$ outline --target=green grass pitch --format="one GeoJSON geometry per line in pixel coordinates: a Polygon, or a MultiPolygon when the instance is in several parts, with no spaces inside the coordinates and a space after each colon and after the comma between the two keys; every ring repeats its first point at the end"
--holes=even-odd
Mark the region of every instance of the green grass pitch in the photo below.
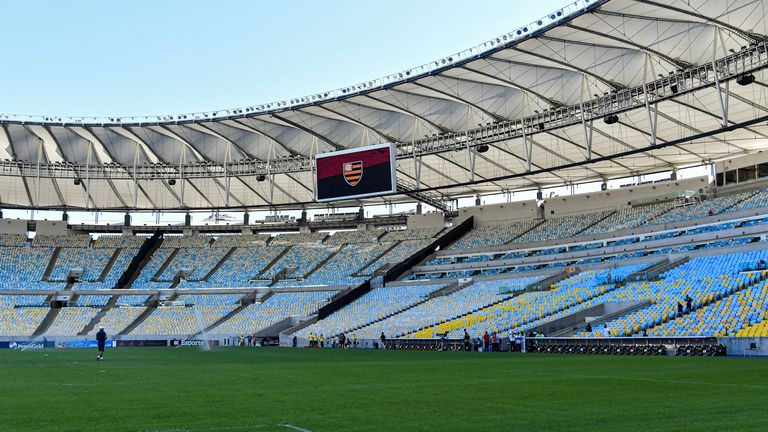
{"type": "Polygon", "coordinates": [[[96,362],[94,350],[0,351],[0,431],[146,431],[169,432],[239,431],[502,431],[506,430],[565,431],[619,430],[623,431],[768,430],[768,359],[547,355],[345,350],[298,350],[275,348],[223,348],[208,352],[187,348],[119,348],[106,351],[106,362],[96,362]]]}

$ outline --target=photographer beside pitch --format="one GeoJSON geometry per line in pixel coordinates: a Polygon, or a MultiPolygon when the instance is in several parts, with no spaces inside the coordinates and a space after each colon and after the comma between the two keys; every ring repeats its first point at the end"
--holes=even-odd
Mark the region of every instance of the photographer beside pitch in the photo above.
{"type": "Polygon", "coordinates": [[[103,326],[99,326],[99,331],[96,336],[97,343],[98,349],[97,361],[104,361],[103,355],[104,353],[107,336],[103,326]]]}

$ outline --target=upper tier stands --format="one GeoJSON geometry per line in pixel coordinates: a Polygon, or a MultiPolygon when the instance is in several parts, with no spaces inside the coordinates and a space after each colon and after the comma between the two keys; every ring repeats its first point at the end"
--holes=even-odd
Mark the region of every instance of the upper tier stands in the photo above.
{"type": "Polygon", "coordinates": [[[543,223],[514,240],[514,242],[537,242],[570,237],[579,233],[610,215],[612,212],[602,211],[598,212],[578,215],[572,215],[559,217],[548,219],[543,223]]]}
{"type": "Polygon", "coordinates": [[[62,289],[65,283],[46,283],[42,281],[47,265],[51,260],[55,248],[47,247],[30,247],[26,245],[22,247],[0,247],[0,287],[5,290],[29,290],[62,289]]]}
{"type": "Polygon", "coordinates": [[[524,220],[510,223],[478,226],[474,228],[451,245],[451,249],[480,248],[500,245],[509,243],[542,222],[535,220],[524,220]]]}
{"type": "Polygon", "coordinates": [[[378,230],[362,230],[358,231],[340,231],[333,234],[325,240],[325,244],[334,245],[338,245],[352,243],[359,243],[368,244],[376,242],[377,240],[383,233],[378,230]]]}
{"type": "Polygon", "coordinates": [[[597,234],[614,231],[636,228],[653,220],[662,214],[670,210],[671,206],[667,203],[662,204],[653,204],[627,208],[617,211],[606,218],[591,226],[582,232],[583,235],[597,234]]]}
{"type": "MultiPolygon", "coordinates": [[[[371,275],[380,268],[388,264],[394,264],[402,261],[409,257],[416,252],[424,248],[430,244],[433,241],[429,239],[416,239],[414,240],[405,240],[398,243],[384,254],[366,267],[360,270],[359,274],[367,276],[371,275]]],[[[392,243],[382,243],[381,247],[385,249],[392,243]]]]}
{"type": "Polygon", "coordinates": [[[449,247],[453,250],[481,248],[513,243],[536,242],[558,239],[567,239],[572,236],[601,234],[648,225],[666,224],[742,210],[760,208],[768,206],[768,191],[755,191],[722,196],[701,201],[682,202],[678,200],[646,205],[640,205],[615,211],[601,211],[577,215],[555,217],[550,219],[521,222],[478,225],[449,247]]]}

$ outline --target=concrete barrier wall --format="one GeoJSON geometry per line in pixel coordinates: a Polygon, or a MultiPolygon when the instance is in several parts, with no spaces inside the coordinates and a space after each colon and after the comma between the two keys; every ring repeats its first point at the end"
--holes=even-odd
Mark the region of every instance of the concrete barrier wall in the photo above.
{"type": "Polygon", "coordinates": [[[27,229],[27,220],[7,219],[0,219],[0,234],[17,234],[26,235],[27,229]]]}
{"type": "Polygon", "coordinates": [[[69,234],[68,225],[67,221],[36,221],[36,235],[48,235],[52,236],[61,235],[65,235],[69,234]]]}
{"type": "Polygon", "coordinates": [[[440,212],[436,213],[430,213],[418,215],[412,215],[408,216],[407,221],[407,229],[422,228],[440,228],[444,227],[445,219],[445,214],[440,212]]]}
{"type": "Polygon", "coordinates": [[[704,190],[710,185],[707,176],[702,176],[689,179],[665,182],[614,189],[598,192],[550,198],[545,200],[545,218],[550,218],[568,215],[592,213],[596,211],[607,210],[616,210],[640,203],[649,203],[668,200],[678,196],[685,191],[693,191],[697,193],[704,190]]]}
{"type": "Polygon", "coordinates": [[[718,338],[719,342],[726,346],[728,356],[768,356],[768,337],[745,338],[729,337],[718,338]],[[756,350],[749,349],[754,342],[756,350]]]}
{"type": "Polygon", "coordinates": [[[477,226],[502,223],[513,221],[536,219],[538,207],[534,199],[529,201],[524,201],[462,208],[458,210],[458,220],[462,220],[469,216],[473,216],[475,225],[477,226]]]}

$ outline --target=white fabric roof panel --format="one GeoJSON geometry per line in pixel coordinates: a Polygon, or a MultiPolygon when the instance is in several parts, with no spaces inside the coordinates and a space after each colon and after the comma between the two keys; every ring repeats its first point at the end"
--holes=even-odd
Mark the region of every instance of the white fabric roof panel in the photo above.
{"type": "MultiPolygon", "coordinates": [[[[403,148],[398,163],[399,179],[414,186],[418,180],[422,188],[439,188],[446,197],[577,183],[661,171],[730,158],[763,149],[768,141],[768,124],[763,122],[716,133],[722,126],[721,95],[728,104],[728,126],[739,125],[768,116],[768,78],[762,66],[754,68],[755,83],[743,87],[730,80],[721,93],[714,85],[678,94],[651,106],[651,114],[641,107],[618,113],[618,122],[609,125],[598,118],[591,123],[593,162],[586,163],[588,148],[584,125],[577,123],[527,134],[531,149],[529,174],[525,141],[522,137],[491,139],[487,153],[475,153],[474,173],[469,154],[451,134],[466,138],[499,123],[542,115],[565,106],[574,106],[666,77],[690,67],[706,65],[767,40],[766,0],[578,0],[536,23],[452,56],[378,80],[291,100],[217,112],[128,119],[71,119],[0,115],[0,159],[45,165],[39,185],[34,170],[8,166],[0,177],[0,205],[11,207],[50,207],[114,209],[245,208],[286,205],[312,206],[313,188],[308,159],[319,153],[393,141],[403,148]],[[440,153],[419,155],[420,176],[408,152],[413,141],[458,146],[440,153]],[[110,166],[110,178],[84,178],[89,163],[110,166]],[[253,171],[221,174],[230,165],[254,164],[253,171]],[[656,118],[656,147],[652,147],[652,118],[656,118]],[[709,136],[687,141],[691,136],[704,133],[709,136]],[[642,151],[621,157],[616,156],[635,149],[642,151]],[[663,146],[674,140],[683,140],[674,146],[663,146]],[[141,176],[156,171],[151,180],[141,176]],[[177,169],[183,165],[182,181],[177,169]],[[134,164],[139,173],[134,181],[134,164]]],[[[402,194],[385,200],[413,200],[402,194]]]]}

